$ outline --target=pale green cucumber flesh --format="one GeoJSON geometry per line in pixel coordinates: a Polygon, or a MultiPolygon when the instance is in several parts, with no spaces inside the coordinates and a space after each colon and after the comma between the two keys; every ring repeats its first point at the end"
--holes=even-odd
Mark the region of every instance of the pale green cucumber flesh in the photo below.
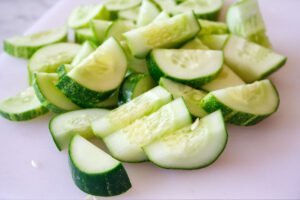
{"type": "Polygon", "coordinates": [[[229,32],[226,24],[222,22],[217,22],[201,19],[199,19],[199,23],[201,27],[201,31],[198,33],[198,37],[203,35],[220,34],[227,34],[229,32]]]}
{"type": "Polygon", "coordinates": [[[94,35],[100,44],[105,40],[105,37],[108,29],[109,29],[113,22],[104,20],[92,20],[90,23],[90,27],[94,35]]]}
{"type": "Polygon", "coordinates": [[[205,50],[209,50],[209,49],[200,39],[196,38],[193,39],[185,43],[181,48],[182,49],[194,49],[205,50]]]}
{"type": "Polygon", "coordinates": [[[89,28],[82,28],[75,30],[75,41],[76,43],[81,44],[87,41],[89,41],[95,44],[96,45],[98,44],[98,40],[95,35],[93,31],[89,28]]]}
{"type": "Polygon", "coordinates": [[[87,41],[83,43],[80,49],[72,61],[71,65],[75,66],[77,65],[83,60],[87,57],[93,52],[96,50],[96,46],[92,43],[88,41],[87,41]]]}
{"type": "Polygon", "coordinates": [[[129,9],[137,6],[143,1],[141,0],[107,0],[105,3],[106,8],[111,11],[119,11],[129,9]]]}
{"type": "Polygon", "coordinates": [[[112,24],[107,30],[105,35],[105,39],[112,37],[113,37],[119,41],[123,41],[124,40],[123,33],[127,32],[135,28],[135,24],[131,21],[127,20],[117,20],[112,23],[112,24]]]}
{"type": "Polygon", "coordinates": [[[213,50],[222,50],[229,36],[230,35],[224,34],[214,34],[210,35],[203,35],[199,37],[202,42],[208,47],[213,50]]]}
{"type": "Polygon", "coordinates": [[[150,23],[160,14],[161,10],[161,9],[154,1],[150,0],[143,0],[140,8],[139,13],[137,20],[137,26],[144,26],[150,23]]]}
{"type": "Polygon", "coordinates": [[[131,9],[122,10],[118,12],[118,18],[128,20],[136,21],[139,13],[140,6],[135,6],[137,7],[129,8],[131,9]]]}

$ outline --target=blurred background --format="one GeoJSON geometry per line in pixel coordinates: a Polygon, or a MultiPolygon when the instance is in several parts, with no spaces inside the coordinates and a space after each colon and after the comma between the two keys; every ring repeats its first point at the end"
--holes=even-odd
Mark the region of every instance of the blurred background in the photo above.
{"type": "Polygon", "coordinates": [[[3,52],[2,47],[3,49],[3,39],[16,35],[20,35],[24,32],[50,8],[60,0],[0,0],[0,11],[1,15],[0,20],[0,52],[3,52]]]}

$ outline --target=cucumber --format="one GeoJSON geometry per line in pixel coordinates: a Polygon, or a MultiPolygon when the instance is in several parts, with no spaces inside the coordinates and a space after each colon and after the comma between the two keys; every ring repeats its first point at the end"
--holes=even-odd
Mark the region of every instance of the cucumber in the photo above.
{"type": "Polygon", "coordinates": [[[206,91],[212,91],[229,87],[241,85],[245,84],[245,82],[228,67],[225,65],[224,64],[220,73],[215,79],[208,83],[200,87],[206,91]]]}
{"type": "Polygon", "coordinates": [[[94,108],[92,109],[86,109],[67,112],[59,115],[54,116],[49,123],[49,130],[51,134],[53,140],[56,146],[59,151],[63,150],[67,148],[72,137],[76,134],[78,134],[86,138],[90,138],[94,136],[91,127],[91,123],[96,120],[104,116],[108,113],[108,110],[102,109],[98,109],[94,108]]]}
{"type": "Polygon", "coordinates": [[[244,81],[249,83],[254,81],[263,79],[267,77],[271,74],[276,71],[284,65],[287,59],[286,57],[278,54],[269,49],[247,40],[243,38],[237,36],[231,35],[228,39],[225,45],[224,49],[224,53],[225,61],[233,71],[239,75],[244,81]]]}
{"type": "Polygon", "coordinates": [[[142,0],[106,0],[105,4],[104,4],[108,10],[113,11],[117,11],[126,10],[137,6],[141,4],[142,0]]]}
{"type": "Polygon", "coordinates": [[[204,50],[177,49],[154,49],[149,56],[147,60],[148,68],[149,72],[154,80],[158,81],[160,77],[167,77],[174,80],[178,81],[196,88],[200,88],[204,84],[209,82],[217,76],[221,69],[223,64],[223,55],[222,51],[204,50]]]}
{"type": "Polygon", "coordinates": [[[61,78],[58,83],[57,86],[66,96],[79,106],[86,107],[86,105],[94,104],[98,103],[106,98],[112,94],[119,86],[121,84],[127,70],[127,59],[125,54],[121,46],[113,37],[107,40],[91,54],[72,70],[61,78]]]}
{"type": "Polygon", "coordinates": [[[92,124],[92,128],[96,136],[102,138],[107,136],[112,133],[129,125],[138,119],[146,115],[148,115],[157,110],[162,106],[168,103],[172,100],[171,94],[161,87],[158,86],[141,95],[129,102],[113,110],[106,116],[96,121],[92,124]]]}
{"type": "Polygon", "coordinates": [[[144,26],[151,23],[160,13],[161,11],[161,9],[158,4],[157,4],[152,0],[143,0],[142,3],[137,20],[137,26],[144,26]]]}
{"type": "Polygon", "coordinates": [[[126,10],[122,10],[118,12],[118,18],[121,19],[135,21],[137,20],[139,14],[140,6],[137,6],[126,10]]]}
{"type": "Polygon", "coordinates": [[[120,91],[119,100],[120,104],[122,104],[126,103],[130,101],[134,98],[142,94],[151,89],[156,85],[152,78],[149,76],[151,75],[131,73],[127,78],[126,76],[126,78],[122,84],[120,91]]]}
{"type": "Polygon", "coordinates": [[[123,33],[127,32],[131,30],[135,27],[135,25],[132,21],[126,20],[117,20],[113,22],[113,23],[108,29],[105,35],[105,37],[106,39],[112,37],[113,37],[119,41],[120,41],[124,40],[123,33]]]}
{"type": "Polygon", "coordinates": [[[81,44],[85,42],[85,41],[89,41],[95,43],[93,44],[98,44],[98,40],[91,29],[89,28],[79,28],[81,29],[76,29],[75,32],[75,42],[79,44],[81,44]]]}
{"type": "Polygon", "coordinates": [[[119,90],[116,90],[113,94],[106,99],[94,105],[93,106],[93,107],[98,108],[103,108],[112,109],[118,106],[119,90]]]}
{"type": "Polygon", "coordinates": [[[278,93],[274,85],[268,80],[261,80],[263,81],[258,81],[251,84],[236,86],[218,90],[211,92],[201,100],[201,105],[203,109],[210,113],[220,109],[221,110],[226,121],[230,123],[238,125],[245,126],[253,125],[261,121],[269,116],[276,111],[279,105],[279,98],[278,93]]]}
{"type": "Polygon", "coordinates": [[[92,43],[88,41],[84,42],[76,55],[72,61],[71,65],[74,66],[78,65],[79,63],[87,57],[93,52],[95,51],[97,47],[92,43]]]}
{"type": "Polygon", "coordinates": [[[208,47],[213,50],[221,50],[223,49],[225,44],[227,40],[229,35],[227,34],[214,34],[210,35],[203,35],[199,37],[202,42],[208,47]]]}
{"type": "Polygon", "coordinates": [[[60,65],[64,64],[68,64],[72,62],[72,61],[79,51],[80,49],[80,45],[71,43],[56,43],[58,44],[53,44],[42,48],[37,51],[31,58],[29,61],[28,68],[29,78],[29,82],[32,83],[33,79],[33,74],[36,72],[41,72],[54,73],[60,65]]]}
{"type": "Polygon", "coordinates": [[[51,111],[55,113],[59,113],[72,110],[79,109],[79,107],[69,100],[55,85],[58,81],[59,77],[56,73],[35,73],[34,76],[34,82],[33,86],[36,94],[38,98],[44,107],[51,111]]]}
{"type": "Polygon", "coordinates": [[[173,98],[183,97],[184,100],[189,110],[192,115],[198,117],[202,117],[206,115],[207,113],[202,109],[200,105],[200,101],[206,94],[206,92],[199,90],[197,90],[193,88],[183,84],[170,80],[166,78],[161,78],[159,82],[159,85],[163,87],[172,94],[173,98]]]}
{"type": "Polygon", "coordinates": [[[72,138],[69,148],[69,164],[73,180],[77,187],[83,191],[89,194],[99,196],[113,196],[121,194],[125,192],[132,187],[128,176],[122,164],[100,149],[96,146],[91,143],[80,136],[77,135],[72,138]]]}
{"type": "Polygon", "coordinates": [[[183,128],[178,130],[175,132],[171,132],[159,138],[143,148],[150,161],[163,168],[174,169],[196,169],[205,167],[210,165],[216,161],[226,147],[228,135],[221,111],[217,111],[210,114],[201,119],[197,119],[192,125],[188,125],[183,128]]]}
{"type": "Polygon", "coordinates": [[[175,0],[154,0],[162,9],[164,11],[170,14],[171,14],[174,9],[175,9],[177,5],[175,0]]]}
{"type": "Polygon", "coordinates": [[[194,13],[191,12],[179,15],[166,20],[157,21],[146,26],[135,29],[124,34],[131,52],[135,57],[140,58],[145,58],[150,51],[155,48],[166,47],[173,47],[178,46],[188,40],[192,38],[200,31],[200,27],[197,19],[194,14],[194,13]]]}
{"type": "Polygon", "coordinates": [[[145,146],[150,143],[157,138],[159,138],[163,135],[181,128],[191,123],[191,117],[189,112],[183,100],[184,99],[179,98],[165,105],[155,112],[150,115],[137,120],[130,125],[104,138],[103,140],[112,155],[119,160],[127,162],[141,162],[147,160],[146,156],[142,149],[145,146]]]}
{"type": "Polygon", "coordinates": [[[24,36],[17,36],[9,38],[4,40],[3,47],[5,52],[13,56],[27,59],[31,57],[37,50],[47,45],[53,44],[54,43],[63,42],[67,41],[67,31],[66,27],[61,27],[63,28],[59,28],[41,32],[30,35],[24,36]]]}
{"type": "Polygon", "coordinates": [[[30,87],[25,90],[19,93],[15,96],[11,97],[0,102],[0,115],[5,118],[12,121],[23,121],[32,119],[44,114],[48,112],[48,110],[44,107],[42,105],[36,95],[33,88],[31,87],[30,87]]]}
{"type": "Polygon", "coordinates": [[[74,65],[68,64],[62,64],[64,65],[60,65],[57,69],[56,72],[60,79],[62,77],[74,68],[74,65]]]}
{"type": "Polygon", "coordinates": [[[205,50],[209,50],[209,49],[205,44],[204,45],[202,41],[197,38],[195,38],[191,40],[184,44],[181,48],[182,49],[194,49],[205,50]]]}
{"type": "Polygon", "coordinates": [[[110,16],[110,14],[108,10],[102,5],[82,5],[74,9],[68,19],[68,26],[74,29],[88,27],[89,25],[90,20],[97,19],[109,20],[110,16]]]}
{"type": "Polygon", "coordinates": [[[152,22],[162,21],[165,20],[170,19],[170,18],[169,14],[165,11],[161,11],[163,12],[160,12],[160,14],[156,16],[154,20],[152,22]]]}
{"type": "Polygon", "coordinates": [[[97,40],[99,44],[102,44],[106,38],[105,38],[107,31],[112,24],[114,22],[103,20],[91,20],[90,23],[90,27],[93,33],[93,34],[97,40]]]}
{"type": "Polygon", "coordinates": [[[217,22],[201,19],[199,19],[199,23],[201,27],[201,31],[198,33],[198,37],[203,35],[220,34],[227,34],[229,32],[226,24],[222,22],[217,22]]]}

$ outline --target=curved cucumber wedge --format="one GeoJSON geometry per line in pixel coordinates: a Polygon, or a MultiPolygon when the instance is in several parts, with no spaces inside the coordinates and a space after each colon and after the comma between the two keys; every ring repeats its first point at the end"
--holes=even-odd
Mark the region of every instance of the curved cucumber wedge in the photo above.
{"type": "Polygon", "coordinates": [[[69,149],[69,163],[73,180],[77,187],[83,191],[89,194],[99,196],[113,196],[118,195],[125,192],[132,187],[128,176],[122,164],[100,149],[91,143],[80,136],[77,135],[72,138],[69,149]]]}
{"type": "Polygon", "coordinates": [[[207,93],[200,90],[197,90],[193,88],[183,84],[170,80],[166,78],[161,78],[159,82],[159,85],[163,87],[172,94],[173,98],[183,97],[184,100],[189,110],[192,115],[198,117],[202,117],[206,115],[208,113],[201,108],[200,101],[206,94],[207,93]]]}
{"type": "Polygon", "coordinates": [[[155,48],[166,47],[172,47],[179,46],[186,41],[194,37],[200,30],[200,26],[196,17],[193,12],[188,12],[190,13],[181,14],[166,20],[157,21],[146,26],[135,29],[124,34],[131,52],[135,57],[140,58],[145,58],[150,51],[155,48]]]}
{"type": "Polygon", "coordinates": [[[217,76],[221,69],[223,64],[223,54],[221,51],[205,50],[191,50],[181,49],[177,50],[167,49],[154,49],[150,55],[147,59],[148,69],[150,73],[154,80],[158,81],[162,77],[167,77],[174,80],[178,81],[196,88],[200,88],[203,84],[207,83],[212,80],[217,76]]]}
{"type": "Polygon", "coordinates": [[[35,73],[34,76],[34,82],[33,86],[36,94],[43,106],[47,108],[49,110],[56,113],[59,113],[72,110],[79,109],[79,107],[69,100],[55,85],[58,81],[59,77],[57,74],[53,73],[52,74],[48,73],[35,73]]]}
{"type": "Polygon", "coordinates": [[[148,115],[157,110],[162,106],[166,104],[172,100],[171,94],[161,87],[155,87],[147,92],[132,100],[113,110],[106,116],[94,122],[92,125],[93,130],[96,136],[102,138],[129,125],[138,119],[146,115],[148,115]]]}
{"type": "Polygon", "coordinates": [[[29,58],[39,49],[47,45],[53,44],[54,43],[63,42],[67,41],[67,31],[66,27],[61,27],[63,28],[54,29],[37,33],[31,35],[23,36],[18,36],[6,39],[5,38],[3,46],[5,52],[13,56],[23,58],[29,58]]]}
{"type": "Polygon", "coordinates": [[[67,148],[72,137],[76,134],[78,134],[86,138],[90,138],[94,136],[91,127],[91,123],[96,120],[104,116],[108,113],[108,110],[102,109],[97,109],[86,109],[68,112],[55,116],[50,120],[49,125],[49,129],[53,140],[56,146],[60,151],[67,148]]]}
{"type": "Polygon", "coordinates": [[[208,115],[201,119],[197,119],[194,123],[176,131],[177,132],[171,132],[156,140],[143,148],[150,161],[163,168],[174,169],[196,169],[206,167],[216,161],[226,147],[228,136],[221,111],[217,111],[208,115]]]}
{"type": "Polygon", "coordinates": [[[80,45],[71,43],[56,43],[58,44],[53,44],[42,48],[37,51],[31,58],[28,65],[29,77],[30,83],[32,83],[33,79],[33,74],[36,72],[41,72],[54,73],[60,65],[64,64],[68,64],[72,62],[72,61],[79,51],[80,49],[80,45]]]}
{"type": "Polygon", "coordinates": [[[94,35],[100,44],[102,44],[104,42],[107,31],[109,29],[113,22],[104,20],[91,20],[90,23],[90,27],[94,35]]]}
{"type": "Polygon", "coordinates": [[[143,0],[140,8],[139,13],[137,20],[137,26],[144,26],[150,23],[160,14],[161,10],[161,9],[158,4],[151,0],[143,0]]]}
{"type": "Polygon", "coordinates": [[[80,49],[72,61],[71,65],[74,66],[78,65],[79,63],[87,57],[93,52],[95,51],[97,47],[92,43],[88,41],[84,42],[80,49]]]}
{"type": "Polygon", "coordinates": [[[107,0],[105,3],[106,8],[111,11],[116,11],[129,9],[137,6],[141,3],[142,0],[107,0]]]}
{"type": "Polygon", "coordinates": [[[134,98],[142,94],[151,89],[156,85],[152,78],[148,75],[144,74],[138,74],[134,73],[126,77],[120,89],[120,93],[119,98],[120,104],[123,104],[130,101],[134,98]]]}
{"type": "Polygon", "coordinates": [[[127,59],[125,54],[121,46],[113,37],[107,40],[91,54],[72,70],[61,78],[58,83],[57,86],[65,95],[78,105],[85,107],[86,104],[94,104],[98,103],[106,98],[112,94],[119,86],[121,84],[127,70],[127,59]]]}
{"type": "Polygon", "coordinates": [[[191,123],[191,117],[189,112],[183,100],[184,99],[179,98],[165,105],[155,112],[150,115],[137,120],[130,125],[108,136],[103,139],[111,154],[116,158],[123,161],[128,162],[141,162],[147,160],[147,157],[143,151],[142,147],[150,143],[154,140],[161,137],[163,135],[181,128],[191,123]]]}
{"type": "Polygon", "coordinates": [[[90,20],[95,19],[100,19],[107,20],[110,18],[110,14],[104,6],[100,5],[82,5],[74,9],[68,19],[68,26],[74,29],[82,28],[84,27],[88,27],[90,20]]]}
{"type": "Polygon", "coordinates": [[[243,38],[237,36],[231,35],[227,41],[224,48],[224,55],[226,64],[246,82],[252,82],[258,80],[264,79],[284,65],[287,59],[286,57],[278,54],[267,48],[261,46],[255,43],[249,41],[243,38]]]}
{"type": "Polygon", "coordinates": [[[184,44],[181,48],[182,49],[194,49],[205,50],[209,50],[209,49],[200,39],[196,38],[193,39],[184,44]]]}
{"type": "Polygon", "coordinates": [[[42,105],[36,95],[33,88],[31,87],[30,87],[13,97],[11,97],[0,102],[0,115],[9,120],[14,121],[23,121],[32,119],[44,114],[48,112],[48,110],[44,107],[42,105]]]}
{"type": "Polygon", "coordinates": [[[124,10],[120,10],[118,13],[118,18],[121,19],[135,21],[137,20],[139,14],[140,6],[138,6],[128,9],[124,10]]]}
{"type": "Polygon", "coordinates": [[[209,21],[210,20],[199,19],[200,27],[201,25],[201,30],[198,34],[198,37],[203,35],[220,34],[227,34],[229,32],[228,29],[227,25],[225,23],[221,22],[209,21]]]}
{"type": "Polygon", "coordinates": [[[240,125],[244,126],[253,125],[259,122],[269,116],[276,111],[279,105],[279,97],[276,89],[272,83],[268,80],[264,80],[262,81],[258,81],[251,84],[232,87],[227,88],[218,90],[211,92],[201,100],[201,105],[203,109],[210,113],[220,109],[221,110],[226,121],[233,124],[240,125]]]}
{"type": "Polygon", "coordinates": [[[124,40],[123,33],[127,32],[131,30],[135,27],[135,25],[132,21],[126,20],[117,20],[112,23],[112,24],[108,29],[106,32],[105,37],[106,39],[112,37],[113,37],[119,41],[120,41],[124,40]]]}
{"type": "Polygon", "coordinates": [[[229,36],[228,34],[213,34],[211,35],[203,35],[199,37],[202,42],[208,47],[213,50],[222,50],[229,36]]]}
{"type": "Polygon", "coordinates": [[[95,43],[93,44],[97,44],[98,42],[98,40],[94,34],[94,32],[89,28],[79,28],[81,29],[76,29],[75,32],[75,42],[79,44],[81,44],[85,42],[85,41],[89,41],[95,43]]]}

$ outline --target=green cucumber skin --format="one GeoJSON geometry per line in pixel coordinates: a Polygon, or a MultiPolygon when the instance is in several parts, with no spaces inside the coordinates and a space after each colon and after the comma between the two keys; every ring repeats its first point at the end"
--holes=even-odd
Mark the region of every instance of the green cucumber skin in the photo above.
{"type": "Polygon", "coordinates": [[[5,111],[0,110],[0,115],[5,118],[11,121],[25,121],[33,119],[42,115],[48,112],[48,109],[42,106],[37,110],[33,110],[21,113],[16,114],[4,112],[5,111]]]}
{"type": "Polygon", "coordinates": [[[58,67],[56,71],[57,75],[58,73],[59,78],[63,77],[67,72],[67,70],[65,66],[66,65],[62,65],[58,67]]]}
{"type": "Polygon", "coordinates": [[[71,157],[69,152],[69,164],[71,171],[72,177],[74,181],[78,188],[87,193],[92,195],[101,196],[113,196],[121,194],[125,192],[131,188],[131,184],[128,176],[122,164],[120,164],[114,168],[104,174],[88,174],[84,172],[77,168],[71,157]]]}
{"type": "Polygon", "coordinates": [[[49,122],[48,125],[48,129],[51,135],[52,140],[59,151],[62,151],[63,150],[59,144],[56,140],[54,136],[54,133],[51,128],[52,121],[58,116],[60,115],[55,115],[57,116],[52,117],[49,122]]]}
{"type": "Polygon", "coordinates": [[[88,41],[98,46],[98,40],[94,37],[87,37],[87,36],[76,33],[75,34],[75,42],[79,44],[82,44],[86,41],[88,41]]]}
{"type": "Polygon", "coordinates": [[[210,13],[202,14],[197,14],[197,17],[203,19],[214,21],[217,21],[219,17],[220,13],[220,10],[215,11],[210,13]]]}

